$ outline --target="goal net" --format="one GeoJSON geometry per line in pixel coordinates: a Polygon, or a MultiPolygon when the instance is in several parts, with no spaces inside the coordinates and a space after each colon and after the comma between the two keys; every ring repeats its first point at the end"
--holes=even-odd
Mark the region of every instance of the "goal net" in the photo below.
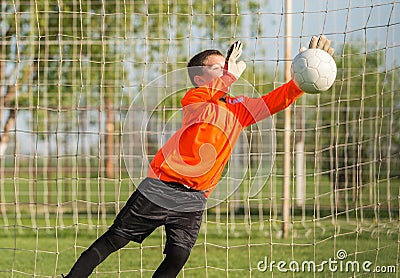
{"type": "MultiPolygon", "coordinates": [[[[400,250],[400,69],[400,2],[395,0],[255,1],[149,1],[14,0],[1,2],[0,108],[0,277],[59,277],[67,272],[82,252],[98,237],[105,232],[138,184],[147,174],[148,162],[173,131],[179,128],[182,113],[180,99],[191,86],[185,68],[189,59],[201,50],[215,48],[225,53],[230,44],[239,39],[244,45],[242,58],[248,66],[242,77],[231,89],[231,94],[255,97],[266,94],[286,81],[284,71],[303,45],[307,47],[312,36],[324,34],[332,41],[338,72],[335,83],[330,90],[317,95],[305,94],[285,112],[278,113],[261,123],[247,128],[240,137],[217,190],[213,194],[207,207],[198,239],[179,277],[256,277],[290,275],[343,277],[377,275],[398,277],[400,250]]],[[[93,277],[149,277],[162,261],[166,233],[161,227],[141,244],[131,243],[108,258],[94,272],[93,277]]]]}

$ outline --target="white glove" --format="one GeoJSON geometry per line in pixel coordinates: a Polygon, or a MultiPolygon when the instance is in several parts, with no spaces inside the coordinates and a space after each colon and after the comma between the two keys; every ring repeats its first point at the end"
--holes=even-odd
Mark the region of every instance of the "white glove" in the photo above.
{"type": "MultiPolygon", "coordinates": [[[[319,38],[315,36],[312,37],[310,42],[309,44],[309,48],[315,48],[320,49],[325,51],[332,56],[333,56],[335,50],[331,47],[330,48],[331,43],[332,42],[323,35],[322,34],[319,38]]],[[[300,53],[308,48],[303,47],[300,49],[300,53]]]]}
{"type": "Polygon", "coordinates": [[[234,75],[236,79],[240,79],[239,78],[242,74],[246,68],[246,65],[244,61],[241,61],[237,62],[237,61],[241,55],[242,51],[243,45],[240,41],[236,41],[236,42],[232,44],[228,50],[226,58],[225,63],[224,69],[228,71],[230,74],[234,75]]]}

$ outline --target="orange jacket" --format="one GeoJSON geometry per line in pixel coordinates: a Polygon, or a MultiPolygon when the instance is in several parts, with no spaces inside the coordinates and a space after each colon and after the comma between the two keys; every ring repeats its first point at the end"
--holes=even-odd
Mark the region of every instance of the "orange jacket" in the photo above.
{"type": "Polygon", "coordinates": [[[148,176],[169,182],[177,182],[198,190],[206,191],[206,197],[212,192],[219,180],[241,131],[246,127],[284,109],[294,102],[303,92],[291,81],[277,88],[268,94],[259,98],[251,98],[244,96],[232,97],[226,94],[229,87],[235,80],[231,75],[225,75],[214,80],[207,86],[190,89],[182,99],[183,113],[182,126],[166,143],[156,154],[150,165],[148,176]],[[220,99],[226,95],[225,100],[220,99]]]}

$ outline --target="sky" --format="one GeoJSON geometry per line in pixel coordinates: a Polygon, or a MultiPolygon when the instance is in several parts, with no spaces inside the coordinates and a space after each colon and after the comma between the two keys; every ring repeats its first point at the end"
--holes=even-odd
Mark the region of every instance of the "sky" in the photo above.
{"type": "MultiPolygon", "coordinates": [[[[312,35],[325,34],[328,38],[332,40],[334,48],[351,41],[354,43],[357,41],[370,50],[384,49],[389,61],[394,61],[400,54],[400,15],[400,2],[391,0],[350,0],[292,0],[292,52],[294,56],[300,47],[307,45],[312,35]]],[[[284,25],[280,23],[282,18],[281,14],[284,1],[277,1],[269,0],[263,11],[265,13],[263,17],[264,35],[273,38],[277,36],[284,37],[284,25]]],[[[282,59],[285,57],[283,51],[279,51],[280,47],[273,47],[267,54],[267,59],[276,59],[276,53],[282,59]]]]}

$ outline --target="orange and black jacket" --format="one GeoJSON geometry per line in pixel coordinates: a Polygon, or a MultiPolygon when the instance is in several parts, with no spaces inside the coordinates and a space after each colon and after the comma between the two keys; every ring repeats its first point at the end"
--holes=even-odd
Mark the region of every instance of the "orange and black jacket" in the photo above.
{"type": "Polygon", "coordinates": [[[190,89],[185,95],[181,101],[183,112],[182,126],[166,143],[156,154],[150,165],[147,176],[169,182],[177,182],[196,190],[204,191],[207,197],[212,192],[219,180],[241,131],[246,127],[274,114],[286,108],[304,93],[291,81],[258,98],[251,98],[244,96],[232,97],[226,94],[230,85],[236,80],[230,73],[215,79],[206,86],[190,89]]]}

